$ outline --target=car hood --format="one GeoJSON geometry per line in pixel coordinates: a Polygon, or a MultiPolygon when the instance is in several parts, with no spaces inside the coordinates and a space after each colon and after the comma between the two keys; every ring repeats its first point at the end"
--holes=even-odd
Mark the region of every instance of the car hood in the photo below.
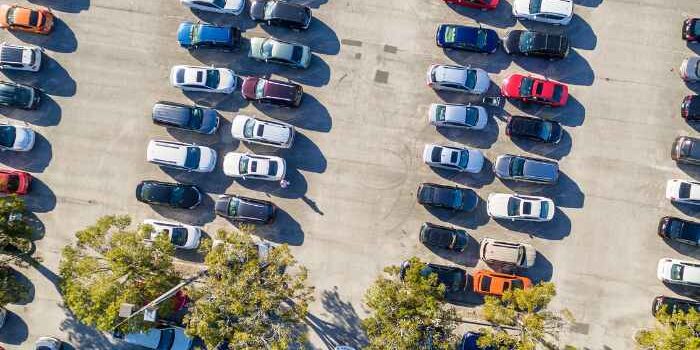
{"type": "Polygon", "coordinates": [[[513,157],[509,155],[502,155],[497,158],[494,166],[494,170],[497,176],[508,177],[510,176],[510,163],[513,157]]]}
{"type": "Polygon", "coordinates": [[[256,0],[251,3],[250,10],[250,17],[254,20],[264,20],[265,4],[266,6],[267,1],[265,0],[256,0]]]}
{"type": "Polygon", "coordinates": [[[670,279],[670,270],[672,265],[671,260],[672,259],[660,259],[657,266],[657,277],[658,279],[663,281],[664,280],[670,279]]]}
{"type": "Polygon", "coordinates": [[[273,140],[280,143],[286,143],[291,137],[292,128],[288,128],[278,125],[273,124],[269,124],[264,127],[264,136],[266,139],[273,140]]]}
{"type": "Polygon", "coordinates": [[[488,196],[487,205],[487,212],[493,216],[506,217],[508,212],[507,209],[508,205],[508,201],[511,196],[507,194],[492,193],[488,196]]]}
{"type": "Polygon", "coordinates": [[[267,38],[258,37],[254,37],[250,39],[250,55],[253,57],[262,59],[261,52],[262,47],[266,39],[267,38]]]}
{"type": "Polygon", "coordinates": [[[516,14],[530,14],[529,5],[530,1],[528,0],[515,0],[513,3],[513,13],[516,14]]]}
{"type": "Polygon", "coordinates": [[[526,254],[525,259],[525,267],[527,268],[531,267],[535,265],[536,257],[537,253],[534,247],[528,244],[522,244],[526,247],[525,250],[526,254]]]}
{"type": "Polygon", "coordinates": [[[223,215],[228,215],[228,209],[231,198],[230,196],[225,196],[218,198],[215,202],[215,211],[223,215]]]}
{"type": "Polygon", "coordinates": [[[471,68],[476,70],[476,84],[474,90],[474,92],[478,94],[485,93],[488,89],[490,86],[490,79],[486,71],[482,69],[478,68],[471,68]]]}
{"type": "MultiPolygon", "coordinates": [[[[234,138],[239,139],[243,139],[244,135],[243,133],[245,125],[247,121],[254,118],[243,115],[237,115],[233,120],[231,124],[231,133],[234,138]]],[[[223,163],[226,164],[226,159],[223,163]]],[[[226,168],[225,164],[223,168],[226,168]]]]}
{"type": "Polygon", "coordinates": [[[146,332],[132,333],[125,335],[124,340],[128,343],[138,345],[151,349],[157,349],[160,341],[160,330],[154,328],[146,332]]]}
{"type": "Polygon", "coordinates": [[[480,172],[483,166],[484,162],[484,154],[479,150],[468,149],[469,159],[467,165],[466,171],[474,173],[480,172]]]}
{"type": "Polygon", "coordinates": [[[241,88],[241,92],[244,98],[246,98],[251,99],[256,97],[255,92],[256,86],[258,82],[261,79],[254,77],[245,77],[242,79],[241,88]]]}
{"type": "Polygon", "coordinates": [[[236,86],[236,77],[232,70],[226,69],[219,69],[220,75],[219,85],[218,88],[221,89],[234,89],[236,86]]]}
{"type": "Polygon", "coordinates": [[[217,112],[213,109],[209,108],[203,108],[204,112],[201,126],[199,131],[208,134],[213,134],[217,129],[219,124],[219,120],[217,112]]]}
{"type": "Polygon", "coordinates": [[[191,36],[191,31],[193,24],[190,22],[184,22],[179,25],[177,33],[178,40],[181,44],[185,45],[189,45],[192,43],[191,36]]]}
{"type": "Polygon", "coordinates": [[[524,77],[523,75],[517,74],[513,74],[503,80],[501,89],[504,96],[509,97],[520,97],[520,86],[524,77]]]}
{"type": "Polygon", "coordinates": [[[216,151],[208,147],[200,147],[201,152],[200,155],[199,169],[198,170],[206,172],[214,171],[212,170],[216,167],[217,157],[216,151]]]}
{"type": "Polygon", "coordinates": [[[244,6],[245,6],[245,0],[226,0],[224,7],[224,9],[231,11],[238,12],[242,11],[244,6]]]}
{"type": "Polygon", "coordinates": [[[170,350],[191,350],[193,340],[187,336],[182,328],[175,328],[175,336],[174,341],[170,350]]]}
{"type": "Polygon", "coordinates": [[[504,42],[504,47],[508,53],[520,53],[519,45],[520,41],[520,37],[523,31],[519,30],[512,30],[507,33],[504,42]]]}
{"type": "Polygon", "coordinates": [[[239,166],[241,158],[245,155],[241,153],[230,152],[225,155],[223,163],[223,172],[228,176],[233,176],[240,177],[241,175],[239,166]]]}
{"type": "Polygon", "coordinates": [[[15,139],[13,146],[13,149],[17,150],[26,151],[31,150],[35,142],[35,135],[34,131],[28,128],[20,127],[16,127],[15,130],[16,134],[15,139]]]}

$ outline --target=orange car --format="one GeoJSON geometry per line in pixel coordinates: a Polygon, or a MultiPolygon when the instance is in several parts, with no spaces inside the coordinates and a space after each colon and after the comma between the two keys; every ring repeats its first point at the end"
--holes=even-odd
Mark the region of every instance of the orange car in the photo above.
{"type": "Polygon", "coordinates": [[[42,34],[47,34],[52,30],[54,22],[54,16],[50,9],[42,7],[35,9],[29,8],[14,4],[16,5],[0,5],[0,28],[5,28],[42,34]]]}
{"type": "Polygon", "coordinates": [[[526,289],[532,287],[532,283],[530,278],[484,270],[479,270],[474,273],[472,277],[473,291],[479,294],[498,296],[502,296],[505,291],[512,289],[526,289]]]}

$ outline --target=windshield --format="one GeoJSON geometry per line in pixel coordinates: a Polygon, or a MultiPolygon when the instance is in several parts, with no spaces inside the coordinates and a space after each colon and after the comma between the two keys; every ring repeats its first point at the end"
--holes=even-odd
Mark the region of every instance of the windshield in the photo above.
{"type": "Polygon", "coordinates": [[[548,214],[549,209],[550,211],[549,204],[549,203],[545,201],[544,200],[541,204],[540,218],[544,219],[547,218],[548,214]]]}
{"type": "Polygon", "coordinates": [[[469,154],[467,150],[464,150],[460,151],[459,163],[458,163],[460,168],[466,168],[468,164],[469,158],[469,154]]]}
{"type": "Polygon", "coordinates": [[[261,48],[261,54],[263,58],[270,58],[272,55],[272,51],[274,46],[273,41],[269,40],[266,40],[263,44],[261,48]]]}
{"type": "Polygon", "coordinates": [[[484,30],[482,30],[480,29],[477,34],[477,40],[476,45],[478,48],[482,48],[486,47],[487,43],[487,39],[488,33],[484,30]]]}
{"type": "Polygon", "coordinates": [[[533,45],[535,36],[536,35],[532,32],[523,32],[520,37],[519,46],[520,51],[526,52],[532,50],[533,45]]]}
{"type": "Polygon", "coordinates": [[[229,201],[228,212],[229,216],[236,216],[238,211],[238,208],[240,203],[239,199],[235,198],[231,198],[230,203],[229,201]]]}
{"type": "Polygon", "coordinates": [[[243,133],[245,138],[252,138],[254,135],[254,128],[256,123],[254,119],[250,119],[245,122],[243,133]]]}
{"type": "Polygon", "coordinates": [[[532,88],[534,83],[533,79],[527,78],[523,78],[521,82],[520,88],[519,91],[521,96],[524,97],[528,97],[532,95],[532,88]]]}
{"type": "Polygon", "coordinates": [[[476,70],[472,69],[468,69],[466,72],[466,78],[465,85],[470,89],[474,89],[476,84],[477,77],[476,76],[476,70]]]}
{"type": "Polygon", "coordinates": [[[530,0],[529,8],[529,12],[532,14],[534,14],[539,13],[541,6],[541,1],[543,0],[530,0]]]}
{"type": "Polygon", "coordinates": [[[226,0],[212,0],[212,4],[213,4],[220,8],[224,8],[224,7],[226,4],[226,0]]]}
{"type": "Polygon", "coordinates": [[[456,27],[448,26],[446,30],[445,29],[444,40],[447,43],[451,43],[455,41],[456,37],[457,29],[456,27]]]}
{"type": "Polygon", "coordinates": [[[16,8],[12,7],[8,10],[7,15],[7,19],[8,23],[14,23],[16,22],[15,17],[16,8]]]}
{"type": "Polygon", "coordinates": [[[219,86],[220,74],[218,70],[214,69],[208,69],[206,75],[206,80],[205,85],[210,88],[214,89],[218,87],[219,86]]]}
{"type": "Polygon", "coordinates": [[[552,124],[548,122],[544,122],[540,123],[540,138],[544,140],[549,140],[552,130],[552,124]]]}
{"type": "Polygon", "coordinates": [[[198,42],[201,40],[200,36],[201,30],[201,26],[199,25],[193,25],[192,28],[190,35],[191,40],[193,44],[198,42]]]}
{"type": "Polygon", "coordinates": [[[690,192],[691,188],[690,184],[686,183],[681,183],[679,187],[679,198],[689,198],[690,196],[690,192]]]}
{"type": "Polygon", "coordinates": [[[249,171],[249,164],[250,160],[246,157],[241,157],[240,161],[239,162],[239,173],[242,175],[244,175],[248,173],[249,171]]]}
{"type": "Polygon", "coordinates": [[[507,207],[507,212],[508,216],[516,216],[520,214],[520,206],[521,200],[513,197],[512,197],[508,200],[507,207]]]}
{"type": "Polygon", "coordinates": [[[187,152],[184,166],[187,168],[191,169],[195,169],[199,167],[200,158],[201,154],[201,149],[198,147],[193,146],[191,147],[187,147],[187,152]]]}
{"type": "Polygon", "coordinates": [[[684,268],[683,266],[678,264],[674,264],[671,268],[671,279],[676,280],[682,280],[683,278],[683,274],[684,268]]]}
{"type": "Polygon", "coordinates": [[[173,188],[170,199],[170,204],[174,206],[178,206],[184,201],[185,197],[185,189],[186,188],[179,186],[173,188]]]}
{"type": "Polygon", "coordinates": [[[476,108],[470,107],[466,109],[465,124],[469,125],[470,126],[476,126],[478,119],[479,112],[476,108]]]}
{"type": "Polygon", "coordinates": [[[462,207],[463,199],[463,192],[460,190],[455,189],[454,194],[452,207],[455,208],[460,208],[462,207]]]}
{"type": "Polygon", "coordinates": [[[442,105],[437,105],[435,111],[435,117],[436,121],[443,121],[445,120],[446,106],[442,105]]]}
{"type": "Polygon", "coordinates": [[[255,90],[255,94],[257,99],[260,99],[264,97],[264,90],[266,85],[266,81],[262,79],[259,79],[256,85],[255,90]]]}
{"type": "Polygon", "coordinates": [[[16,135],[14,127],[9,125],[2,125],[4,126],[0,126],[0,145],[6,147],[13,147],[16,135]]]}
{"type": "Polygon", "coordinates": [[[524,287],[522,281],[515,279],[514,279],[510,281],[511,290],[512,289],[523,289],[524,287]]]}
{"type": "Polygon", "coordinates": [[[560,85],[555,85],[553,92],[552,99],[554,101],[558,102],[562,99],[561,98],[563,91],[563,87],[560,85]]]}
{"type": "Polygon", "coordinates": [[[522,176],[525,162],[525,160],[521,158],[513,158],[510,164],[510,175],[513,176],[522,176]]]}
{"type": "Polygon", "coordinates": [[[7,177],[6,189],[11,192],[16,192],[19,188],[20,183],[19,176],[15,175],[11,175],[7,177]]]}
{"type": "Polygon", "coordinates": [[[186,244],[187,240],[187,229],[186,229],[182,227],[176,227],[172,229],[171,239],[171,243],[178,246],[183,246],[186,244]]]}
{"type": "Polygon", "coordinates": [[[191,109],[191,111],[190,118],[188,122],[188,126],[192,129],[198,129],[201,127],[203,120],[203,116],[204,112],[201,108],[195,107],[191,109]]]}
{"type": "Polygon", "coordinates": [[[173,344],[175,336],[174,331],[173,329],[162,329],[161,332],[160,336],[160,340],[156,349],[157,350],[170,350],[173,344]]]}

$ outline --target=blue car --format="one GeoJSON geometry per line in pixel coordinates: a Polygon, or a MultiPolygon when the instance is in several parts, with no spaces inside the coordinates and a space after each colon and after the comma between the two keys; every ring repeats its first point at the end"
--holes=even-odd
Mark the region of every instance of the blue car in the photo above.
{"type": "Polygon", "coordinates": [[[178,39],[180,46],[189,50],[193,50],[201,48],[209,48],[226,50],[228,51],[236,49],[239,45],[241,37],[241,33],[238,28],[231,26],[221,26],[204,23],[194,23],[186,21],[181,23],[178,29],[178,39]]]}
{"type": "Polygon", "coordinates": [[[472,51],[484,53],[491,53],[495,52],[500,44],[500,39],[496,31],[489,29],[449,24],[441,24],[438,28],[436,34],[436,42],[437,46],[447,49],[454,49],[472,51]]]}
{"type": "Polygon", "coordinates": [[[457,350],[496,350],[491,348],[482,348],[477,345],[478,340],[482,333],[472,332],[468,332],[463,335],[462,339],[457,348],[457,350]]]}

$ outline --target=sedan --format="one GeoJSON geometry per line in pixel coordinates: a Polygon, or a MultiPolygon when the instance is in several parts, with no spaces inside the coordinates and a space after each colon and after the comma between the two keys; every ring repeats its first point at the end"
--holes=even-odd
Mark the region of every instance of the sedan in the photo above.
{"type": "MultiPolygon", "coordinates": [[[[429,263],[423,266],[420,273],[423,277],[427,277],[434,273],[436,274],[438,283],[445,285],[447,293],[454,292],[461,292],[466,288],[467,278],[466,271],[458,267],[441,265],[437,264],[429,263]]],[[[402,281],[405,279],[406,273],[410,266],[410,261],[406,260],[401,264],[399,276],[402,281]]]]}
{"type": "Polygon", "coordinates": [[[674,217],[666,216],[661,219],[658,226],[657,234],[664,239],[674,241],[693,246],[700,246],[700,223],[690,221],[674,217]]]}
{"type": "Polygon", "coordinates": [[[483,106],[472,105],[437,103],[432,103],[429,109],[429,123],[437,127],[447,127],[468,129],[481,130],[485,128],[488,120],[488,115],[486,110],[483,106]]]}
{"type": "Polygon", "coordinates": [[[428,144],[424,146],[423,159],[426,164],[430,166],[463,172],[478,173],[481,171],[484,163],[484,155],[480,150],[437,145],[433,144],[428,144]]]}
{"type": "Polygon", "coordinates": [[[28,127],[11,125],[2,123],[0,123],[0,150],[23,151],[30,151],[34,145],[36,136],[34,131],[28,127]]]}
{"type": "Polygon", "coordinates": [[[430,248],[447,249],[462,252],[466,247],[469,240],[467,233],[463,230],[434,224],[426,222],[421,226],[419,234],[419,241],[430,248]]]}
{"type": "Polygon", "coordinates": [[[538,158],[509,154],[505,154],[497,157],[494,167],[495,176],[503,180],[508,180],[548,184],[554,184],[558,181],[559,171],[557,162],[538,158]]]}
{"type": "Polygon", "coordinates": [[[541,32],[526,30],[512,30],[507,33],[503,43],[504,49],[508,54],[514,54],[544,58],[549,59],[562,59],[566,57],[570,49],[569,39],[565,33],[559,34],[541,32]]]}
{"type": "Polygon", "coordinates": [[[247,0],[180,0],[181,4],[187,7],[204,11],[226,14],[238,15],[241,14],[244,9],[247,0]]]}
{"type": "Polygon", "coordinates": [[[41,7],[35,9],[14,4],[15,5],[0,5],[0,28],[4,28],[41,34],[49,34],[53,28],[55,17],[49,8],[41,7]]]}
{"type": "Polygon", "coordinates": [[[476,27],[464,26],[452,24],[442,24],[438,26],[436,34],[436,42],[437,46],[447,49],[453,49],[471,51],[483,53],[494,53],[497,49],[500,43],[500,39],[495,31],[491,29],[476,27]]]}
{"type": "Polygon", "coordinates": [[[254,37],[250,39],[250,50],[248,56],[259,61],[288,65],[294,68],[301,68],[305,69],[309,67],[311,59],[311,49],[307,46],[270,37],[268,38],[254,37]]]}
{"type": "Polygon", "coordinates": [[[213,171],[217,162],[217,154],[215,150],[205,146],[201,146],[174,141],[158,140],[151,140],[147,146],[146,157],[147,161],[161,166],[186,171],[191,171],[205,173],[213,171]]]}
{"type": "Polygon", "coordinates": [[[194,91],[220,93],[230,93],[234,91],[236,87],[237,81],[236,75],[232,70],[224,68],[220,68],[178,65],[171,68],[170,81],[172,86],[180,88],[185,91],[194,91]]]}
{"type": "Polygon", "coordinates": [[[427,85],[436,90],[441,90],[457,92],[463,92],[473,94],[482,94],[486,92],[490,85],[490,79],[487,73],[483,69],[451,65],[431,65],[427,72],[427,85]]]}
{"type": "Polygon", "coordinates": [[[308,29],[312,18],[312,13],[309,7],[294,3],[280,0],[255,0],[251,3],[250,16],[252,20],[270,25],[287,27],[293,29],[308,29]]]}
{"type": "Polygon", "coordinates": [[[688,57],[683,60],[679,70],[682,79],[687,82],[695,82],[700,80],[700,56],[695,56],[693,57],[688,57]]]}
{"type": "Polygon", "coordinates": [[[417,199],[419,204],[427,206],[463,211],[473,211],[476,207],[478,203],[478,196],[473,190],[456,186],[449,186],[430,183],[424,183],[418,186],[417,195],[417,199]]]}
{"type": "Polygon", "coordinates": [[[41,337],[34,343],[34,350],[60,350],[62,347],[62,341],[54,337],[41,337]]]}
{"type": "Polygon", "coordinates": [[[667,199],[671,200],[673,202],[688,204],[700,205],[700,182],[677,179],[672,179],[667,181],[666,190],[665,194],[667,199]]]}
{"type": "Polygon", "coordinates": [[[177,33],[178,41],[181,47],[189,50],[193,50],[202,48],[209,49],[221,49],[227,51],[232,51],[238,47],[241,39],[241,33],[238,28],[231,26],[222,26],[205,23],[196,23],[185,21],[180,24],[177,33]]]}
{"type": "Polygon", "coordinates": [[[268,201],[255,199],[236,195],[220,195],[215,204],[215,210],[216,214],[230,219],[234,221],[241,222],[263,224],[269,224],[274,220],[276,213],[276,209],[275,205],[268,201]]]}
{"type": "Polygon", "coordinates": [[[568,98],[568,87],[564,84],[549,80],[518,74],[513,74],[504,80],[501,89],[503,96],[513,99],[517,99],[529,103],[536,103],[556,107],[564,106],[568,98]]]}
{"type": "Polygon", "coordinates": [[[201,191],[197,186],[184,184],[163,182],[150,180],[146,180],[138,184],[136,188],[136,199],[141,202],[154,205],[160,205],[183,209],[193,209],[201,203],[203,195],[201,191]]]}
{"type": "Polygon", "coordinates": [[[291,148],[294,139],[295,131],[293,126],[282,122],[262,120],[253,117],[242,115],[238,115],[232,120],[231,132],[233,137],[243,141],[275,147],[282,148],[291,148]]]}
{"type": "Polygon", "coordinates": [[[573,0],[514,0],[512,8],[512,15],[518,19],[523,19],[552,24],[557,25],[568,25],[573,16],[573,9],[574,5],[573,0]]]}
{"type": "Polygon", "coordinates": [[[697,287],[700,287],[700,263],[669,258],[663,258],[659,260],[657,267],[657,278],[663,282],[674,284],[678,284],[697,287]]]}
{"type": "Polygon", "coordinates": [[[682,39],[691,42],[697,42],[700,38],[700,18],[688,18],[684,20],[682,28],[682,39]]]}
{"type": "Polygon", "coordinates": [[[154,240],[161,235],[166,235],[171,243],[178,248],[191,250],[192,249],[196,249],[199,245],[201,234],[201,229],[197,227],[180,223],[152,219],[148,219],[143,222],[144,225],[150,225],[154,230],[150,235],[150,239],[154,240]]]}
{"type": "Polygon", "coordinates": [[[32,176],[28,173],[23,171],[4,169],[0,169],[0,192],[9,194],[13,194],[22,195],[27,194],[32,180],[32,176]]]}
{"type": "Polygon", "coordinates": [[[529,278],[515,275],[507,274],[484,270],[478,270],[473,274],[472,279],[473,291],[478,294],[496,296],[502,296],[506,290],[507,291],[517,289],[527,289],[532,287],[532,282],[529,278]]]}
{"type": "Polygon", "coordinates": [[[695,301],[693,300],[683,299],[665,296],[658,296],[654,298],[652,306],[652,314],[655,315],[662,311],[667,314],[670,315],[677,312],[681,312],[686,313],[693,308],[696,312],[700,313],[700,302],[695,301]]]}
{"type": "Polygon", "coordinates": [[[672,146],[671,158],[679,163],[684,163],[696,165],[700,165],[700,139],[685,136],[681,136],[676,138],[672,146]]]}
{"type": "Polygon", "coordinates": [[[278,80],[269,79],[254,77],[244,77],[241,86],[241,93],[244,99],[250,100],[261,103],[284,107],[299,107],[304,93],[301,85],[288,81],[286,82],[278,80]]]}
{"type": "Polygon", "coordinates": [[[508,122],[505,130],[506,134],[512,138],[523,138],[545,143],[559,143],[563,134],[563,129],[558,122],[541,119],[536,117],[511,115],[508,119],[508,122]]]}
{"type": "Polygon", "coordinates": [[[491,193],[488,197],[487,210],[488,215],[494,218],[501,219],[532,221],[536,221],[540,222],[553,220],[556,208],[552,200],[545,197],[514,194],[491,193]]]}
{"type": "Polygon", "coordinates": [[[225,155],[223,165],[223,171],[225,175],[237,178],[248,179],[255,179],[273,181],[279,181],[284,178],[286,170],[286,164],[285,160],[277,156],[259,155],[246,154],[242,153],[230,152],[225,155]]]}

